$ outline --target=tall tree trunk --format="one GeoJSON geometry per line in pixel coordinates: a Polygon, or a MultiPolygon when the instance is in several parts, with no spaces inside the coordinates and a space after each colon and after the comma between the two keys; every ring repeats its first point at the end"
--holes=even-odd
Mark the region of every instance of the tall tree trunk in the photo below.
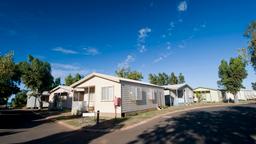
{"type": "Polygon", "coordinates": [[[238,98],[237,92],[235,95],[234,93],[234,103],[239,103],[238,98]]]}

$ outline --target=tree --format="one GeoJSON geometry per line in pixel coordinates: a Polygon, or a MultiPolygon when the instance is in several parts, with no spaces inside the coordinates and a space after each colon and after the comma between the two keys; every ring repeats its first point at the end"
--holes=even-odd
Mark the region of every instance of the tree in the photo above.
{"type": "Polygon", "coordinates": [[[169,84],[173,85],[174,84],[178,84],[178,79],[174,73],[172,72],[169,79],[169,84]]]}
{"type": "Polygon", "coordinates": [[[150,73],[148,78],[151,84],[159,85],[158,84],[158,79],[157,75],[153,74],[150,73]]]}
{"type": "Polygon", "coordinates": [[[181,73],[179,73],[178,79],[178,83],[181,84],[185,83],[185,78],[183,74],[181,73]]]}
{"type": "Polygon", "coordinates": [[[29,55],[28,57],[28,61],[20,62],[19,64],[19,68],[21,72],[21,79],[22,81],[25,85],[28,88],[32,91],[32,95],[36,97],[40,100],[40,104],[39,108],[41,109],[42,107],[42,103],[41,98],[43,91],[46,91],[50,89],[53,83],[53,77],[51,74],[51,65],[47,62],[45,62],[33,57],[34,56],[29,55]]]}
{"type": "MultiPolygon", "coordinates": [[[[247,52],[245,54],[246,60],[249,60],[253,67],[256,72],[256,21],[254,21],[250,23],[244,34],[245,37],[249,39],[248,44],[247,51],[244,49],[242,50],[247,52]],[[246,54],[247,54],[249,55],[246,56],[246,54]]],[[[252,87],[255,91],[256,89],[256,83],[252,83],[252,87]]]]}
{"type": "Polygon", "coordinates": [[[15,97],[12,101],[12,106],[16,108],[18,107],[19,108],[24,107],[26,105],[27,99],[27,91],[23,90],[24,91],[18,92],[15,96],[15,97]]]}
{"type": "Polygon", "coordinates": [[[256,83],[251,83],[252,85],[253,90],[256,90],[256,83]]]}
{"type": "Polygon", "coordinates": [[[247,51],[248,49],[249,59],[254,69],[256,70],[256,21],[254,21],[250,24],[249,25],[244,34],[245,37],[249,39],[248,44],[247,51]]]}
{"type": "Polygon", "coordinates": [[[164,73],[158,73],[158,85],[168,85],[169,78],[167,74],[163,72],[164,73]]]}
{"type": "Polygon", "coordinates": [[[61,78],[59,77],[55,79],[52,85],[51,89],[52,89],[60,85],[61,85],[61,78]]]}
{"type": "Polygon", "coordinates": [[[118,77],[126,78],[136,80],[142,80],[143,78],[143,77],[142,73],[141,73],[137,71],[132,71],[128,68],[121,68],[115,71],[115,72],[118,77]]]}
{"type": "Polygon", "coordinates": [[[70,74],[65,78],[65,85],[68,86],[69,86],[78,81],[81,79],[82,79],[83,76],[77,73],[74,77],[70,74]]]}
{"type": "Polygon", "coordinates": [[[234,102],[238,104],[238,100],[237,93],[243,87],[242,83],[243,81],[247,76],[247,72],[245,68],[246,66],[245,62],[243,61],[241,57],[236,57],[238,58],[231,58],[228,64],[228,61],[222,60],[220,65],[219,68],[219,75],[220,81],[219,79],[218,84],[224,88],[227,92],[229,92],[234,95],[234,102]]]}
{"type": "Polygon", "coordinates": [[[6,103],[8,99],[12,94],[15,94],[20,91],[19,90],[18,84],[20,83],[20,72],[19,72],[16,64],[14,63],[13,58],[13,52],[6,53],[8,54],[1,56],[0,54],[0,104],[6,104],[6,103]]]}

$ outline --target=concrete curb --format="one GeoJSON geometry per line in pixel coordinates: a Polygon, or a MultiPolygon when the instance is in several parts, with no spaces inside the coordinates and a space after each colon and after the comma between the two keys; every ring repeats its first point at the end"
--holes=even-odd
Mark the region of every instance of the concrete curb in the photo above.
{"type": "Polygon", "coordinates": [[[186,112],[194,110],[207,108],[222,107],[234,106],[241,105],[249,104],[250,103],[247,103],[243,104],[228,104],[224,105],[226,104],[218,105],[204,106],[200,106],[191,108],[187,108],[180,110],[175,110],[164,114],[158,115],[153,117],[140,122],[126,127],[124,127],[120,129],[121,131],[128,130],[133,128],[144,124],[151,121],[159,118],[165,116],[172,114],[178,113],[181,112],[186,112]]]}

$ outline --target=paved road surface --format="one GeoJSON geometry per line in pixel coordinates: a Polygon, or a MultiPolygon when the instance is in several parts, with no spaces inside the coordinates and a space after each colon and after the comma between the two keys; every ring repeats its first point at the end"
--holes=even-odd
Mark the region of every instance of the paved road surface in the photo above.
{"type": "Polygon", "coordinates": [[[31,111],[25,110],[9,110],[7,111],[0,111],[0,142],[1,144],[8,143],[18,143],[30,141],[38,139],[59,133],[71,130],[67,128],[53,122],[45,120],[39,115],[37,115],[31,111]]]}
{"type": "MultiPolygon", "coordinates": [[[[47,122],[31,125],[23,121],[28,128],[19,128],[11,129],[10,127],[6,130],[19,131],[24,131],[26,132],[10,133],[0,132],[0,143],[18,142],[35,143],[37,144],[42,143],[97,143],[95,144],[104,143],[109,143],[114,144],[127,143],[131,144],[138,143],[176,143],[180,144],[207,143],[225,143],[229,144],[234,143],[249,144],[253,143],[256,144],[256,104],[248,104],[248,105],[229,107],[210,108],[201,110],[194,110],[189,112],[173,114],[156,119],[150,122],[128,130],[112,132],[113,133],[94,132],[90,132],[82,130],[76,131],[70,131],[56,124],[47,122]],[[7,141],[9,137],[13,141],[7,141]],[[40,131],[37,133],[34,131],[40,131]]],[[[35,115],[31,116],[35,118],[35,115]]]]}

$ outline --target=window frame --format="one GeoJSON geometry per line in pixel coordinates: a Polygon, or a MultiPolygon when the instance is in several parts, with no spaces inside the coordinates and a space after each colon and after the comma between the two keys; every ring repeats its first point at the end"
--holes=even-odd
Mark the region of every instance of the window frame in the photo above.
{"type": "Polygon", "coordinates": [[[101,101],[104,102],[113,102],[114,100],[114,86],[104,86],[102,87],[101,88],[101,101]],[[103,99],[103,93],[104,93],[103,89],[107,89],[107,90],[111,89],[112,87],[112,98],[110,98],[109,91],[107,91],[108,93],[108,99],[104,98],[106,99],[103,99]]]}

